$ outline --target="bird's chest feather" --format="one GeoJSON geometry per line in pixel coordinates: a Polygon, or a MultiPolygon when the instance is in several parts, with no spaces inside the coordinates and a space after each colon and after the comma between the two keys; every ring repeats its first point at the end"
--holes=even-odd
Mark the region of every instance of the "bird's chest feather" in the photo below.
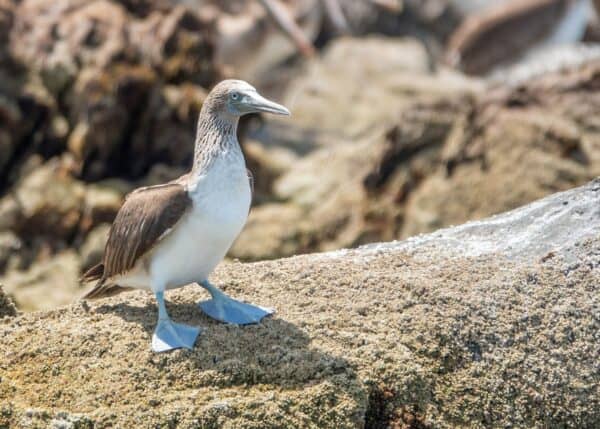
{"type": "Polygon", "coordinates": [[[234,152],[226,154],[215,160],[206,173],[198,177],[189,190],[193,203],[191,216],[202,224],[219,229],[226,236],[239,233],[245,222],[248,214],[251,201],[251,191],[244,160],[241,153],[234,152]]]}

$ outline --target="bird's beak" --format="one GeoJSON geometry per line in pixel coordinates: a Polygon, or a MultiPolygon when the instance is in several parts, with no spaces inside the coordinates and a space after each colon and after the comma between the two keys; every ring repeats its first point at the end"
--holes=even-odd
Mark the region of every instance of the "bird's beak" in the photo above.
{"type": "Polygon", "coordinates": [[[283,115],[287,116],[291,115],[290,111],[285,107],[267,99],[262,96],[256,92],[251,93],[246,95],[244,102],[250,111],[257,112],[265,112],[279,115],[283,115]]]}

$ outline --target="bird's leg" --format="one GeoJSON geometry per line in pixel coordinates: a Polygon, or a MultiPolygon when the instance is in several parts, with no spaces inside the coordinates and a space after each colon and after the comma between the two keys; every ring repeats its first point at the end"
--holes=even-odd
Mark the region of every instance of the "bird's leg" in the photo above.
{"type": "Polygon", "coordinates": [[[158,306],[158,321],[152,339],[152,348],[154,352],[162,352],[180,348],[185,348],[192,349],[197,337],[201,331],[201,328],[176,323],[171,320],[167,312],[164,297],[164,292],[160,291],[155,294],[158,306]]]}
{"type": "Polygon", "coordinates": [[[211,294],[212,299],[200,302],[199,306],[206,314],[212,318],[222,322],[241,325],[258,323],[265,317],[274,313],[273,309],[256,306],[238,301],[230,297],[206,280],[198,283],[211,294]]]}

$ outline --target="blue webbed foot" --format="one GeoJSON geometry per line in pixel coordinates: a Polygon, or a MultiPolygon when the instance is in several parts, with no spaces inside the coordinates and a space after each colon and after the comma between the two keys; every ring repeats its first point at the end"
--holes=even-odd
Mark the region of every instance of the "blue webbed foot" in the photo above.
{"type": "Polygon", "coordinates": [[[179,348],[185,348],[192,349],[197,338],[201,331],[201,328],[176,323],[171,320],[167,312],[163,290],[155,293],[158,306],[158,321],[152,339],[152,350],[155,352],[163,352],[179,348]]]}
{"type": "Polygon", "coordinates": [[[257,306],[239,301],[228,296],[207,281],[199,283],[211,293],[212,299],[200,302],[198,305],[208,316],[219,321],[226,323],[242,325],[259,323],[265,317],[275,313],[274,309],[257,306]]]}
{"type": "Polygon", "coordinates": [[[212,299],[200,302],[199,307],[211,318],[227,323],[243,325],[258,323],[265,317],[274,313],[273,309],[256,306],[238,301],[227,297],[227,299],[212,299]]]}
{"type": "Polygon", "coordinates": [[[201,331],[201,328],[176,323],[167,318],[159,320],[152,338],[152,350],[155,352],[163,352],[179,348],[193,349],[196,340],[201,331]]]}

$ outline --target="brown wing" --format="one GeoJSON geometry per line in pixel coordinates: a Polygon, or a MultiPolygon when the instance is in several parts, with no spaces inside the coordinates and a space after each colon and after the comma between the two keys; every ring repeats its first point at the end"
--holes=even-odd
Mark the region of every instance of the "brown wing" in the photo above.
{"type": "Polygon", "coordinates": [[[570,0],[513,0],[467,18],[451,37],[446,55],[447,61],[469,74],[479,74],[488,72],[494,66],[518,55],[550,33],[557,25],[570,4],[570,0]]]}
{"type": "Polygon", "coordinates": [[[155,246],[175,225],[191,205],[191,201],[184,187],[178,183],[171,183],[163,185],[141,188],[129,194],[113,222],[105,249],[103,263],[96,266],[83,276],[84,280],[99,279],[98,285],[83,298],[106,296],[112,286],[105,285],[106,280],[117,275],[125,273],[133,268],[139,258],[155,246]]]}

